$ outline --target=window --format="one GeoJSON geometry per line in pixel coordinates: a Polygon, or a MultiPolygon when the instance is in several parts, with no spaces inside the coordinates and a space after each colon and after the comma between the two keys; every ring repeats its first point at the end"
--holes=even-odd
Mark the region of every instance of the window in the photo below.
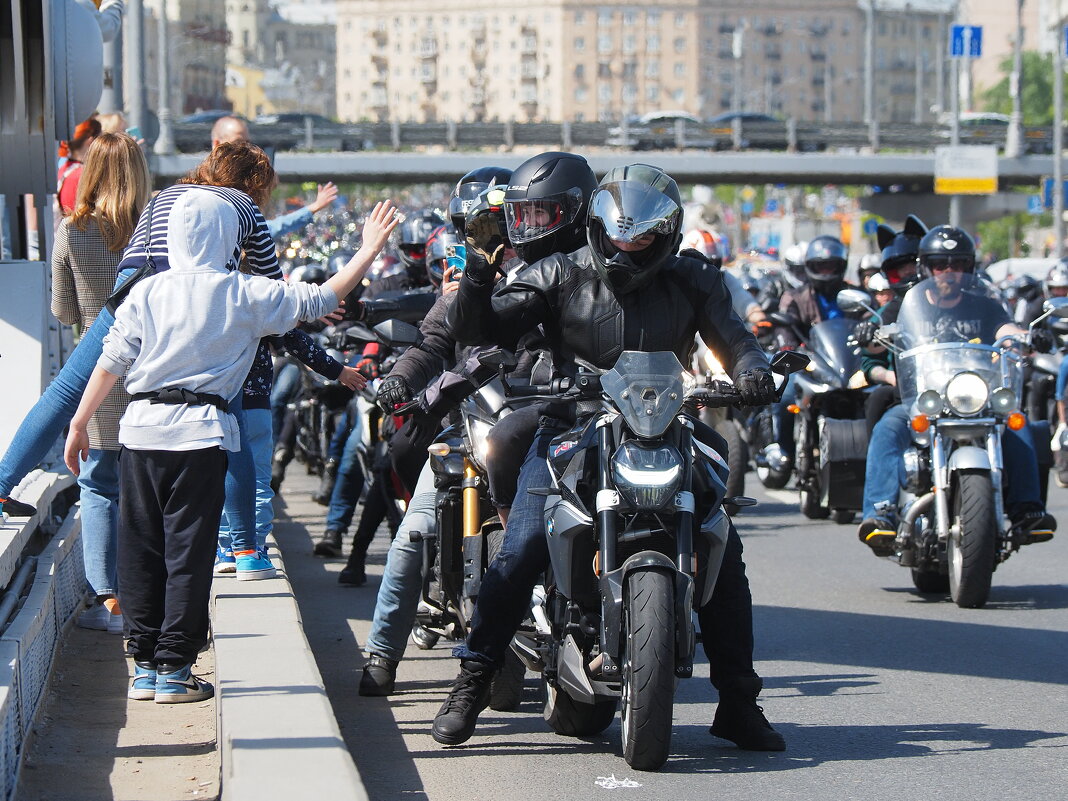
{"type": "Polygon", "coordinates": [[[659,25],[661,21],[661,12],[658,10],[651,10],[646,13],[647,24],[652,25],[659,25]]]}
{"type": "Polygon", "coordinates": [[[612,23],[613,14],[611,9],[600,9],[598,13],[598,24],[607,26],[612,23]]]}
{"type": "Polygon", "coordinates": [[[660,39],[658,34],[650,34],[647,40],[646,49],[648,53],[659,53],[660,49],[660,39]]]}
{"type": "Polygon", "coordinates": [[[679,37],[674,40],[674,49],[676,53],[682,53],[686,51],[686,39],[682,37],[679,37]]]}
{"type": "Polygon", "coordinates": [[[574,15],[574,22],[577,24],[584,24],[585,20],[585,11],[576,11],[574,15]]]}
{"type": "Polygon", "coordinates": [[[606,83],[601,83],[598,87],[598,99],[600,103],[605,104],[610,103],[612,96],[612,88],[610,84],[606,83]]]}
{"type": "Polygon", "coordinates": [[[622,48],[624,53],[631,53],[635,52],[636,41],[634,35],[627,35],[623,37],[622,48]]]}
{"type": "Polygon", "coordinates": [[[579,103],[584,103],[588,101],[589,93],[587,88],[583,87],[579,87],[575,89],[574,96],[575,101],[579,103]]]}
{"type": "Polygon", "coordinates": [[[580,36],[574,38],[573,44],[573,48],[575,52],[584,52],[585,46],[585,42],[584,37],[580,36]]]}
{"type": "Polygon", "coordinates": [[[685,92],[681,89],[673,91],[672,95],[673,101],[681,106],[684,102],[685,96],[685,92]]]}
{"type": "Polygon", "coordinates": [[[625,26],[631,26],[636,24],[637,18],[636,12],[632,10],[625,10],[622,14],[622,21],[625,26]]]}
{"type": "Polygon", "coordinates": [[[675,26],[678,28],[683,28],[687,27],[687,15],[683,13],[676,13],[674,18],[675,26]]]}
{"type": "Polygon", "coordinates": [[[611,65],[606,62],[600,62],[598,65],[598,77],[602,79],[610,79],[612,74],[611,71],[611,65]]]}
{"type": "Polygon", "coordinates": [[[674,75],[677,77],[685,77],[686,73],[686,68],[685,63],[681,62],[676,62],[674,66],[674,75]]]}
{"type": "Polygon", "coordinates": [[[603,53],[611,52],[613,48],[612,38],[610,34],[600,34],[598,37],[598,52],[603,53]]]}
{"type": "Polygon", "coordinates": [[[574,75],[575,79],[580,80],[585,80],[585,64],[576,64],[574,71],[574,75]]]}
{"type": "Polygon", "coordinates": [[[654,103],[659,101],[660,97],[660,89],[658,85],[652,84],[654,85],[648,85],[646,89],[646,100],[654,103]]]}
{"type": "Polygon", "coordinates": [[[655,78],[659,77],[660,69],[659,61],[655,60],[650,60],[646,62],[645,76],[649,78],[655,78]]]}

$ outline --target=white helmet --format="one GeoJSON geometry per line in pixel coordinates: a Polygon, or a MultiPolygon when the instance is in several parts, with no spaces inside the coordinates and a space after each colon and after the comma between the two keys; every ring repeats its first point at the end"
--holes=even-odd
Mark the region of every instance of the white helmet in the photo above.
{"type": "Polygon", "coordinates": [[[873,294],[878,292],[891,290],[891,286],[886,276],[881,272],[876,272],[869,280],[867,288],[873,294]]]}
{"type": "Polygon", "coordinates": [[[1046,277],[1044,289],[1048,296],[1052,288],[1068,288],[1068,264],[1062,261],[1052,267],[1046,277]]]}
{"type": "Polygon", "coordinates": [[[709,231],[699,228],[695,228],[688,232],[684,237],[680,246],[680,250],[691,249],[696,250],[708,258],[714,258],[720,255],[718,248],[717,249],[718,240],[715,234],[709,231]]]}
{"type": "Polygon", "coordinates": [[[796,289],[806,284],[805,263],[805,257],[808,247],[808,242],[800,241],[786,248],[782,254],[782,261],[784,266],[783,275],[789,285],[796,289]]]}

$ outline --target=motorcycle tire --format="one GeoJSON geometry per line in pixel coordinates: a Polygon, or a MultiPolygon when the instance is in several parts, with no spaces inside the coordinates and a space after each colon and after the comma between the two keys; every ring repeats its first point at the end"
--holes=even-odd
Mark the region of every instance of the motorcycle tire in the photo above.
{"type": "Polygon", "coordinates": [[[855,513],[853,510],[836,508],[832,512],[832,518],[835,523],[842,525],[850,524],[854,521],[855,513]]]}
{"type": "Polygon", "coordinates": [[[626,653],[622,670],[622,739],[625,762],[636,770],[655,771],[663,765],[669,756],[672,730],[673,699],[675,686],[675,652],[674,588],[672,577],[660,570],[639,570],[628,575],[626,579],[623,616],[626,653]]]}
{"type": "Polygon", "coordinates": [[[756,469],[757,476],[763,486],[768,489],[781,489],[785,487],[789,481],[790,477],[790,472],[777,471],[765,466],[757,466],[756,469]]]}
{"type": "Polygon", "coordinates": [[[911,570],[912,577],[916,590],[922,594],[929,595],[944,595],[948,593],[949,589],[949,576],[938,571],[926,570],[921,570],[913,567],[911,570]]]}
{"type": "Polygon", "coordinates": [[[951,534],[947,543],[949,589],[952,600],[961,608],[981,608],[988,599],[995,564],[997,521],[995,515],[993,490],[989,473],[982,471],[964,471],[958,474],[952,505],[952,514],[957,534],[951,534]]]}
{"type": "MultiPolygon", "coordinates": [[[[748,450],[745,442],[738,427],[733,421],[728,419],[717,423],[714,427],[715,431],[726,441],[728,447],[727,460],[729,472],[726,490],[726,497],[741,496],[745,494],[745,474],[748,463],[748,450]]],[[[741,508],[732,504],[727,504],[723,507],[729,515],[733,517],[741,513],[741,508]]]]}
{"type": "Polygon", "coordinates": [[[519,708],[522,698],[526,666],[510,647],[506,654],[504,666],[492,677],[489,706],[493,711],[514,711],[519,708]]]}
{"type": "Polygon", "coordinates": [[[543,716],[550,727],[557,735],[575,737],[587,737],[597,735],[610,726],[615,717],[618,700],[616,697],[601,697],[592,703],[587,703],[573,699],[564,691],[554,687],[543,681],[544,707],[543,716]]]}
{"type": "Polygon", "coordinates": [[[818,495],[809,490],[800,489],[800,511],[806,518],[818,520],[828,518],[832,512],[829,508],[820,505],[818,495]]]}

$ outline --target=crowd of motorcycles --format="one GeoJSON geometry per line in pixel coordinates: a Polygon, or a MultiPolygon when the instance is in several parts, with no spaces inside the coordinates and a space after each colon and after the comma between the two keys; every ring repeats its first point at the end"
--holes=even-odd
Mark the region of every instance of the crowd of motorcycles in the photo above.
{"type": "MultiPolygon", "coordinates": [[[[553,485],[544,488],[553,577],[535,591],[528,619],[513,642],[508,665],[495,676],[490,708],[516,709],[527,669],[543,675],[544,717],[554,732],[590,736],[607,728],[622,704],[624,757],[635,768],[656,769],[668,755],[643,732],[670,730],[673,684],[692,672],[696,636],[690,611],[710,598],[727,535],[728,518],[757,503],[746,495],[747,480],[771,490],[796,489],[799,511],[805,518],[851,524],[861,512],[870,424],[865,411],[875,388],[865,377],[856,326],[877,313],[878,265],[862,274],[836,298],[844,315],[803,328],[779,307],[782,294],[805,281],[797,261],[738,258],[732,269],[764,314],[754,330],[782,383],[792,375],[795,452],[788,457],[779,448],[781,421],[772,407],[745,407],[713,355],[698,343],[692,364],[682,366],[671,353],[625,353],[612,371],[542,384],[513,384],[508,375],[516,359],[500,348],[481,353],[463,372],[470,384],[457,407],[454,392],[433,385],[412,402],[385,415],[375,403],[376,388],[398,355],[419,342],[418,319],[347,323],[314,334],[340,363],[356,366],[372,342],[384,353],[367,388],[356,394],[300,365],[299,389],[286,402],[291,457],[324,482],[314,498],[326,505],[331,484],[330,444],[342,413],[361,419],[360,461],[366,477],[388,472],[387,441],[413,407],[432,414],[440,402],[451,423],[428,446],[437,489],[437,532],[410,534],[424,549],[424,579],[413,640],[421,649],[466,636],[482,576],[503,540],[503,525],[486,492],[486,437],[494,422],[529,403],[550,398],[590,402],[599,410],[554,440],[549,452],[553,485]],[[696,440],[682,413],[690,407],[729,444],[727,458],[696,440]],[[670,700],[664,705],[639,703],[637,684],[670,700]],[[782,351],[778,331],[793,330],[801,347],[782,351]],[[694,526],[694,496],[714,512],[694,526]]],[[[1059,445],[1049,446],[1060,423],[1054,388],[1068,340],[1068,299],[1042,301],[1043,285],[1030,279],[1012,279],[991,288],[1014,317],[1028,302],[1036,312],[1022,324],[1052,331],[1058,346],[1049,354],[1031,352],[1022,341],[985,345],[967,342],[912,347],[893,325],[879,327],[875,339],[896,352],[903,403],[915,408],[896,538],[887,556],[910,571],[917,592],[951,597],[961,607],[983,606],[996,565],[1020,548],[1002,509],[1000,433],[1007,427],[1030,426],[1037,444],[1043,499],[1059,445]]],[[[356,218],[339,211],[281,246],[284,268],[297,276],[311,264],[328,273],[358,249],[356,218]]],[[[395,532],[408,498],[401,482],[388,477],[365,485],[388,493],[388,525],[395,532]]],[[[386,255],[375,268],[377,276],[398,269],[398,259],[386,255]]]]}

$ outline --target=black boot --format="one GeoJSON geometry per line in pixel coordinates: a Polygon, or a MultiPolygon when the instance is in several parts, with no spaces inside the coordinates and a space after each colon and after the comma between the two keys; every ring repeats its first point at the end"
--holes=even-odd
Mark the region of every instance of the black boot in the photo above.
{"type": "Polygon", "coordinates": [[[399,662],[376,654],[371,654],[367,663],[364,667],[358,691],[360,696],[367,696],[378,697],[390,695],[394,689],[397,669],[399,662]]]}
{"type": "Polygon", "coordinates": [[[326,529],[322,535],[316,541],[313,548],[313,554],[317,556],[330,557],[336,557],[341,554],[342,546],[342,533],[331,529],[326,529]]]}
{"type": "Polygon", "coordinates": [[[735,680],[720,689],[720,700],[710,731],[712,735],[734,742],[741,750],[760,751],[784,751],[786,747],[784,739],[768,722],[756,700],[762,686],[762,680],[758,677],[735,680]]]}
{"type": "Polygon", "coordinates": [[[272,460],[272,474],[270,484],[273,492],[277,494],[284,480],[287,466],[292,459],[292,453],[284,447],[280,447],[275,450],[272,460]]]}
{"type": "Polygon", "coordinates": [[[351,558],[339,574],[338,579],[338,583],[346,586],[359,587],[366,584],[366,577],[365,568],[362,562],[354,564],[351,558]]]}
{"type": "Polygon", "coordinates": [[[478,715],[489,703],[492,679],[496,669],[492,665],[472,660],[462,660],[460,672],[451,689],[447,698],[435,717],[431,732],[435,741],[447,745],[458,745],[468,740],[474,732],[478,715]]]}
{"type": "Polygon", "coordinates": [[[318,489],[313,493],[311,497],[314,502],[324,506],[329,506],[333,490],[336,482],[339,466],[339,462],[334,459],[328,459],[325,464],[318,489]]]}

